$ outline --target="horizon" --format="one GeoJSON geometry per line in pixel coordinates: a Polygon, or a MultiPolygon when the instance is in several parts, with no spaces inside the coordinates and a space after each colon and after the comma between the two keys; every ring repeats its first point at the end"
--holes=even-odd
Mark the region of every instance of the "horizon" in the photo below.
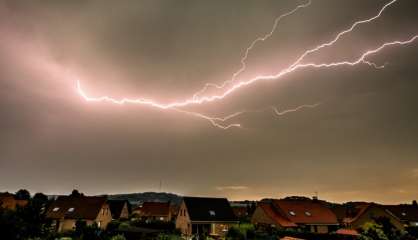
{"type": "MultiPolygon", "coordinates": [[[[320,197],[320,196],[296,195],[290,195],[282,194],[275,196],[266,196],[255,198],[231,199],[225,196],[217,195],[218,196],[206,195],[184,195],[179,193],[173,192],[168,192],[162,191],[162,192],[150,190],[149,191],[131,192],[109,193],[87,193],[79,191],[86,196],[110,196],[119,195],[142,194],[148,193],[163,194],[171,194],[175,195],[179,197],[208,197],[223,198],[227,198],[229,202],[238,201],[254,201],[258,202],[264,199],[281,199],[289,197],[304,197],[312,199],[316,197],[320,200],[325,201],[331,203],[342,204],[352,202],[363,202],[380,204],[385,205],[393,205],[412,204],[413,201],[416,201],[416,199],[412,199],[408,202],[381,202],[372,200],[356,199],[349,199],[341,201],[337,201],[320,197]]],[[[64,193],[51,193],[35,191],[33,192],[26,188],[30,192],[31,196],[37,193],[42,193],[48,196],[66,196],[70,195],[72,190],[68,192],[64,193]]],[[[18,189],[14,191],[1,190],[0,193],[5,192],[14,193],[22,189],[18,189]]],[[[75,190],[80,190],[78,189],[72,189],[75,190]]]]}

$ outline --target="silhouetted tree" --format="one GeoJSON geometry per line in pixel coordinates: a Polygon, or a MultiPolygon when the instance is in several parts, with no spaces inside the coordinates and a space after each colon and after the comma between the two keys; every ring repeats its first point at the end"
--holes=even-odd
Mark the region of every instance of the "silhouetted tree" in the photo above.
{"type": "Polygon", "coordinates": [[[45,203],[48,201],[48,197],[45,194],[41,193],[37,193],[33,196],[32,200],[38,202],[45,203]]]}
{"type": "Polygon", "coordinates": [[[30,198],[30,194],[28,190],[24,189],[19,189],[21,190],[17,191],[15,195],[16,199],[23,200],[29,200],[30,198]]]}
{"type": "Polygon", "coordinates": [[[71,194],[70,196],[77,197],[83,196],[82,192],[81,194],[77,189],[74,189],[71,194]]]}

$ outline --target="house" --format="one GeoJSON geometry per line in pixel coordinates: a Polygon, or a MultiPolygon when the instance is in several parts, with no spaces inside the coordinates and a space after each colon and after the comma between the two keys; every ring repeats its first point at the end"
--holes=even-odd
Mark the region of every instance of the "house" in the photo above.
{"type": "Polygon", "coordinates": [[[337,228],[338,224],[337,218],[333,212],[316,199],[303,198],[299,197],[290,197],[292,198],[280,199],[281,200],[274,199],[264,200],[259,203],[252,217],[251,222],[256,225],[262,227],[272,227],[282,229],[300,229],[311,232],[320,233],[327,233],[337,228]]]}
{"type": "Polygon", "coordinates": [[[28,200],[26,200],[16,199],[16,196],[13,194],[7,193],[7,192],[5,193],[0,193],[0,208],[12,210],[14,210],[18,207],[23,207],[27,205],[28,204],[28,200]]]}
{"type": "Polygon", "coordinates": [[[418,227],[418,207],[415,201],[415,204],[409,205],[410,204],[392,205],[388,205],[382,206],[399,219],[405,227],[418,227]]]}
{"type": "Polygon", "coordinates": [[[128,201],[124,200],[108,200],[107,202],[109,206],[112,217],[112,219],[116,219],[114,220],[121,219],[128,219],[129,217],[129,208],[130,206],[128,201]]]}
{"type": "Polygon", "coordinates": [[[216,198],[194,197],[184,197],[179,210],[176,221],[176,228],[180,230],[182,234],[188,236],[204,234],[204,235],[217,236],[224,236],[231,226],[238,223],[238,221],[227,199],[225,198],[216,198]]]}
{"type": "Polygon", "coordinates": [[[380,218],[384,218],[388,219],[395,228],[399,230],[404,230],[404,227],[399,218],[398,218],[393,214],[387,210],[383,206],[373,203],[364,203],[362,204],[352,205],[348,205],[347,208],[346,215],[343,219],[341,224],[346,228],[355,230],[359,229],[366,223],[375,221],[380,218]]]}
{"type": "Polygon", "coordinates": [[[112,219],[111,212],[106,197],[91,197],[81,195],[83,196],[59,196],[48,208],[46,214],[46,218],[52,220],[52,227],[58,232],[62,232],[75,229],[77,220],[85,221],[89,225],[96,223],[99,228],[104,229],[106,228],[108,224],[112,219]]]}
{"type": "Polygon", "coordinates": [[[170,202],[144,202],[143,204],[133,210],[133,214],[137,215],[141,220],[148,221],[171,221],[172,219],[172,212],[170,206],[170,202]]]}

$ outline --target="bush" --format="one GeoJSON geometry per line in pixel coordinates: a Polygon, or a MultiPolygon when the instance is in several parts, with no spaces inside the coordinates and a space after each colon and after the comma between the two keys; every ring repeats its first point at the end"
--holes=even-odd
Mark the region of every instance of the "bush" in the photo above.
{"type": "Polygon", "coordinates": [[[115,235],[117,236],[113,236],[110,240],[126,240],[126,238],[122,235],[115,235]]]}

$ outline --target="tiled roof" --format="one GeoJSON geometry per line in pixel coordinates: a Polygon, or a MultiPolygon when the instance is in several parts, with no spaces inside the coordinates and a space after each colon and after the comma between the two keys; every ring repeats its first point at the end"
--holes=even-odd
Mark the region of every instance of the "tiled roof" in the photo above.
{"type": "Polygon", "coordinates": [[[77,197],[73,196],[59,196],[49,207],[46,214],[47,218],[56,219],[66,218],[67,219],[95,219],[99,213],[104,203],[106,203],[106,197],[93,197],[81,196],[77,197]]]}
{"type": "Polygon", "coordinates": [[[271,203],[268,203],[260,202],[258,205],[270,219],[272,219],[278,226],[287,227],[297,227],[297,224],[296,224],[292,222],[287,218],[283,216],[281,215],[283,214],[278,213],[276,209],[275,210],[271,203]]]}
{"type": "Polygon", "coordinates": [[[314,200],[296,199],[283,199],[281,200],[273,200],[273,205],[281,210],[282,216],[297,224],[338,224],[337,218],[333,212],[329,209],[319,202],[314,200]]]}
{"type": "Polygon", "coordinates": [[[418,222],[418,206],[403,204],[401,205],[385,205],[382,207],[386,209],[402,221],[418,222]]]}
{"type": "Polygon", "coordinates": [[[357,236],[360,234],[355,230],[353,229],[339,229],[334,233],[341,235],[357,236]]]}
{"type": "Polygon", "coordinates": [[[185,204],[191,221],[217,222],[236,222],[237,220],[229,203],[226,198],[212,198],[190,197],[184,197],[183,200],[185,204]]]}

